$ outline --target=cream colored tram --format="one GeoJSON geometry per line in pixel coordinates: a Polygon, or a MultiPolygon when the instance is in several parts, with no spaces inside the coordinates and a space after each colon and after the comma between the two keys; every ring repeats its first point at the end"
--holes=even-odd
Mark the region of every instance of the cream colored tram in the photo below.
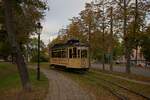
{"type": "Polygon", "coordinates": [[[63,44],[57,44],[52,47],[50,51],[51,51],[50,64],[50,65],[55,66],[68,68],[81,69],[85,69],[85,70],[89,69],[88,58],[88,46],[84,44],[79,43],[79,41],[77,40],[69,40],[67,43],[63,44]]]}

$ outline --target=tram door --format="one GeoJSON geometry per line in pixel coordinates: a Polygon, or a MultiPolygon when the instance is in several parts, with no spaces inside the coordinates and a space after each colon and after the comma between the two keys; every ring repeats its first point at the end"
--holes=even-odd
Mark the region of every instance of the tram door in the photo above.
{"type": "Polygon", "coordinates": [[[83,67],[87,67],[87,50],[85,49],[81,49],[80,53],[81,51],[81,66],[83,67]]]}

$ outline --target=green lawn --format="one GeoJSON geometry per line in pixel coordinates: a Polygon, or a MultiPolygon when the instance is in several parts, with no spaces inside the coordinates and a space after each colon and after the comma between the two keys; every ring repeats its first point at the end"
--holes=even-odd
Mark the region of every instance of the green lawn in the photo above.
{"type": "Polygon", "coordinates": [[[35,71],[31,69],[29,70],[30,78],[32,86],[32,90],[33,91],[29,92],[22,91],[22,89],[19,76],[17,69],[18,68],[14,65],[9,63],[5,63],[1,62],[0,65],[0,100],[17,100],[18,98],[22,100],[44,100],[42,99],[46,97],[46,95],[47,91],[48,93],[48,81],[46,77],[41,73],[41,80],[39,81],[36,80],[36,73],[35,71]]]}

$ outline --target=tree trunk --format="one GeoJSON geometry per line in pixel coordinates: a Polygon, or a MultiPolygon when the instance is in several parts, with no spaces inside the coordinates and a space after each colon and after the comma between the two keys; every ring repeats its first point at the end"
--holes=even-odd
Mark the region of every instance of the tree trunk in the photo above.
{"type": "Polygon", "coordinates": [[[128,42],[127,44],[127,40],[125,40],[125,52],[126,64],[126,73],[130,73],[131,72],[130,65],[131,67],[130,62],[130,52],[128,48],[130,48],[128,42]]]}
{"type": "Polygon", "coordinates": [[[124,37],[125,51],[126,65],[126,72],[128,73],[132,72],[130,70],[130,51],[128,42],[128,38],[126,30],[127,22],[127,7],[126,0],[124,0],[124,9],[123,7],[124,11],[124,37]]]}
{"type": "Polygon", "coordinates": [[[27,47],[26,50],[27,50],[26,53],[26,62],[29,63],[29,44],[27,42],[26,47],[27,47]]]}
{"type": "Polygon", "coordinates": [[[88,55],[89,53],[88,58],[89,62],[88,60],[89,66],[90,69],[91,67],[91,23],[89,23],[88,36],[88,40],[89,38],[88,43],[89,45],[88,50],[88,55]]]}
{"type": "Polygon", "coordinates": [[[110,54],[111,54],[110,57],[110,71],[113,71],[113,7],[111,7],[111,18],[110,22],[111,26],[110,24],[111,27],[110,27],[111,41],[112,42],[111,44],[111,48],[110,51],[111,49],[110,54]]]}
{"type": "Polygon", "coordinates": [[[13,0],[3,0],[4,9],[5,13],[5,23],[8,36],[8,40],[11,46],[12,50],[13,53],[16,58],[16,62],[17,66],[20,76],[22,85],[24,90],[31,90],[31,87],[28,74],[27,67],[27,66],[22,55],[19,45],[16,40],[15,31],[14,25],[15,26],[13,18],[13,0]]]}
{"type": "Polygon", "coordinates": [[[11,54],[11,59],[12,65],[14,62],[14,57],[12,52],[11,54]]]}
{"type": "Polygon", "coordinates": [[[135,63],[137,67],[138,61],[138,46],[136,44],[136,58],[135,56],[136,63],[135,63]]]}
{"type": "Polygon", "coordinates": [[[38,63],[37,67],[38,65],[37,70],[37,80],[40,80],[40,35],[38,35],[38,63]]]}
{"type": "Polygon", "coordinates": [[[135,10],[135,17],[134,21],[135,19],[134,26],[134,32],[136,39],[136,66],[137,64],[138,60],[137,62],[138,58],[137,60],[138,47],[138,41],[137,37],[138,33],[138,0],[135,0],[135,7],[136,5],[135,10]]]}
{"type": "Polygon", "coordinates": [[[102,44],[103,48],[103,54],[102,57],[103,55],[102,60],[102,66],[104,71],[105,69],[105,45],[104,47],[105,43],[105,22],[104,9],[104,0],[103,1],[103,21],[102,25],[103,31],[103,37],[102,35],[103,41],[102,39],[103,43],[103,46],[102,44]]]}

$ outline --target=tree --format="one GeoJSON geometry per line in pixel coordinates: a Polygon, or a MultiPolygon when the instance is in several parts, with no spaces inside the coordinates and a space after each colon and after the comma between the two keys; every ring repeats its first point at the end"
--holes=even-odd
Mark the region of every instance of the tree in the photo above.
{"type": "Polygon", "coordinates": [[[11,49],[16,59],[16,62],[20,76],[22,85],[24,90],[29,90],[31,89],[31,85],[29,79],[27,68],[27,66],[24,60],[24,58],[22,54],[21,49],[22,41],[21,43],[18,41],[22,40],[21,37],[29,37],[29,33],[31,33],[36,29],[32,26],[35,26],[35,23],[42,17],[38,17],[42,15],[43,15],[42,8],[45,8],[45,4],[42,3],[44,2],[37,0],[36,2],[32,1],[28,1],[14,0],[15,1],[7,0],[3,0],[4,16],[5,22],[3,23],[6,27],[7,34],[9,43],[11,47],[11,49]],[[30,17],[28,16],[32,14],[36,16],[30,17]],[[22,23],[22,20],[26,22],[22,23]],[[31,18],[32,20],[28,19],[31,18]],[[33,13],[28,13],[31,12],[33,13]],[[23,19],[26,18],[25,20],[23,19]],[[38,10],[39,9],[41,10],[38,10]],[[37,12],[39,13],[36,13],[37,12]]]}
{"type": "MultiPolygon", "coordinates": [[[[35,38],[31,38],[28,44],[28,49],[26,49],[26,52],[28,52],[28,56],[31,60],[33,62],[37,62],[38,58],[37,60],[38,56],[37,58],[38,54],[37,52],[38,48],[38,39],[34,37],[35,38]]],[[[46,53],[45,48],[46,50],[46,47],[43,41],[41,39],[40,44],[40,61],[47,61],[46,53]]]]}
{"type": "Polygon", "coordinates": [[[113,68],[113,7],[111,5],[110,10],[110,31],[111,43],[112,41],[110,48],[110,69],[112,72],[113,68]]]}
{"type": "Polygon", "coordinates": [[[150,44],[150,25],[146,30],[146,31],[141,37],[141,42],[142,40],[141,44],[142,50],[141,50],[143,54],[145,59],[149,62],[150,62],[150,46],[149,48],[150,44]]]}
{"type": "Polygon", "coordinates": [[[13,17],[14,17],[13,14],[13,2],[9,0],[4,0],[3,3],[4,3],[5,17],[5,23],[8,36],[8,40],[10,44],[12,49],[13,49],[13,52],[16,57],[16,61],[20,76],[23,88],[26,90],[30,90],[31,88],[31,87],[30,83],[27,69],[26,64],[24,61],[24,59],[21,53],[21,51],[19,47],[19,45],[16,40],[15,34],[15,30],[14,25],[15,27],[13,20],[14,20],[13,17]]]}
{"type": "Polygon", "coordinates": [[[80,15],[81,17],[81,19],[83,23],[82,25],[83,25],[85,29],[84,28],[85,32],[86,34],[87,32],[87,36],[88,38],[87,37],[89,47],[88,48],[88,52],[89,56],[88,54],[89,67],[91,67],[91,34],[93,29],[94,23],[94,18],[93,5],[92,4],[94,3],[89,4],[91,3],[86,3],[85,8],[85,10],[81,11],[80,15]]]}
{"type": "Polygon", "coordinates": [[[117,19],[119,23],[121,26],[120,30],[118,31],[122,31],[119,33],[123,33],[123,37],[121,38],[123,38],[124,46],[124,52],[126,60],[126,72],[129,73],[130,73],[130,56],[131,52],[130,43],[127,41],[129,41],[128,34],[127,30],[128,22],[131,18],[130,19],[129,12],[130,12],[129,5],[131,4],[131,0],[115,0],[116,4],[117,2],[117,6],[118,10],[117,8],[116,11],[119,15],[117,19]]]}
{"type": "Polygon", "coordinates": [[[6,32],[7,31],[3,30],[3,26],[2,29],[0,31],[0,54],[1,58],[5,59],[3,60],[9,60],[7,59],[8,57],[11,53],[11,49],[9,45],[7,44],[9,44],[7,39],[6,41],[7,34],[6,36],[6,32]]]}
{"type": "Polygon", "coordinates": [[[99,16],[100,16],[98,21],[99,25],[100,26],[96,26],[101,28],[100,29],[102,33],[102,39],[103,43],[102,41],[103,57],[103,69],[105,68],[105,64],[106,60],[105,62],[106,55],[109,56],[107,60],[109,60],[110,64],[110,70],[112,70],[112,63],[113,49],[114,43],[113,45],[114,41],[113,43],[114,39],[114,35],[116,27],[113,26],[115,26],[114,21],[114,19],[116,15],[113,10],[114,10],[115,7],[116,9],[115,5],[116,7],[116,3],[112,0],[96,0],[98,1],[94,0],[96,1],[96,5],[98,9],[97,12],[98,10],[99,16]],[[111,45],[110,43],[111,41],[111,45]]]}
{"type": "Polygon", "coordinates": [[[11,53],[11,51],[10,53],[11,49],[9,45],[8,46],[8,42],[0,42],[0,54],[1,58],[2,58],[6,61],[8,61],[8,57],[11,53]]]}
{"type": "Polygon", "coordinates": [[[128,73],[132,72],[130,70],[130,49],[128,41],[127,30],[126,32],[127,28],[127,9],[128,3],[127,5],[127,0],[124,0],[123,3],[123,10],[124,14],[123,12],[124,22],[123,28],[124,32],[123,30],[124,35],[124,39],[125,51],[126,65],[126,72],[128,73]]]}
{"type": "Polygon", "coordinates": [[[146,15],[147,17],[149,6],[148,8],[150,1],[140,0],[135,0],[134,4],[133,2],[132,5],[132,13],[134,14],[130,14],[134,17],[134,19],[131,24],[133,25],[130,27],[132,29],[131,33],[129,37],[131,42],[129,42],[133,44],[133,48],[136,49],[136,59],[135,57],[136,62],[135,62],[137,65],[137,59],[138,61],[137,56],[137,52],[138,48],[140,45],[142,39],[141,38],[142,35],[144,30],[142,28],[146,26],[145,19],[146,21],[146,15]]]}

